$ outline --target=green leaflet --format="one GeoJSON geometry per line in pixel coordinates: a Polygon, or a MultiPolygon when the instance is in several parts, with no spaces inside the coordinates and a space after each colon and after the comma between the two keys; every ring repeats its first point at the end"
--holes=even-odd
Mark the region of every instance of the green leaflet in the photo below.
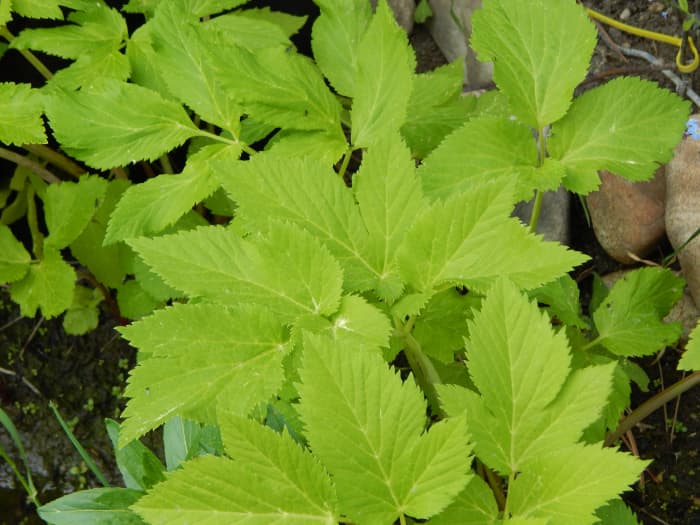
{"type": "Polygon", "coordinates": [[[105,425],[114,449],[116,462],[127,488],[144,491],[164,480],[164,467],[155,454],[138,440],[133,441],[125,446],[120,448],[118,444],[119,440],[120,428],[118,423],[111,419],[105,419],[105,425]]]}
{"type": "Polygon", "coordinates": [[[598,525],[641,525],[634,514],[625,504],[621,499],[614,499],[616,500],[609,501],[607,505],[596,510],[596,516],[601,520],[595,524],[598,525]]]}
{"type": "Polygon", "coordinates": [[[301,383],[298,387],[301,398],[299,410],[311,449],[332,475],[337,489],[340,511],[358,523],[392,523],[401,513],[425,519],[441,511],[464,487],[471,476],[469,469],[470,459],[464,418],[458,417],[433,425],[429,432],[424,434],[426,404],[422,393],[410,377],[405,383],[385,365],[380,355],[362,351],[318,337],[309,335],[305,339],[301,383]]]}
{"type": "Polygon", "coordinates": [[[680,323],[664,323],[661,319],[668,314],[671,308],[680,298],[683,292],[684,281],[667,269],[649,267],[632,271],[615,284],[601,304],[593,313],[592,317],[599,336],[593,341],[619,356],[636,356],[647,355],[674,343],[681,335],[680,323]]]}
{"type": "Polygon", "coordinates": [[[23,278],[13,283],[10,288],[10,295],[13,301],[19,304],[22,316],[31,318],[35,316],[37,308],[41,309],[42,315],[47,318],[52,318],[64,312],[71,305],[76,277],[75,272],[71,266],[63,260],[58,250],[45,246],[43,258],[39,263],[29,265],[29,270],[23,278]]]}
{"type": "Polygon", "coordinates": [[[44,200],[45,212],[45,219],[49,233],[45,241],[47,245],[59,249],[66,247],[74,241],[83,231],[101,205],[109,182],[96,176],[82,176],[77,183],[69,182],[63,182],[59,184],[52,184],[48,186],[44,200]]]}
{"type": "Polygon", "coordinates": [[[358,68],[358,46],[372,18],[371,6],[363,0],[315,0],[322,12],[313,25],[312,34],[312,46],[314,57],[320,69],[329,80],[332,86],[342,95],[352,98],[355,94],[356,77],[358,68]]]}
{"type": "Polygon", "coordinates": [[[111,83],[98,90],[84,90],[74,93],[66,93],[50,97],[46,103],[46,109],[54,134],[68,153],[96,168],[106,169],[146,159],[151,160],[178,146],[191,137],[201,134],[191,122],[185,112],[179,105],[164,99],[154,91],[133,84],[121,83],[111,83]]]}
{"type": "Polygon", "coordinates": [[[700,331],[699,324],[690,332],[689,339],[686,345],[686,349],[681,358],[678,365],[678,369],[691,371],[700,370],[700,343],[699,345],[700,336],[699,335],[700,331]]]}
{"type": "Polygon", "coordinates": [[[546,305],[550,315],[557,318],[567,326],[573,326],[581,329],[585,329],[589,327],[588,321],[582,317],[578,284],[568,275],[564,275],[558,279],[536,289],[530,292],[530,296],[537,299],[537,301],[546,305]]]}
{"type": "Polygon", "coordinates": [[[452,504],[430,521],[431,525],[452,525],[459,523],[466,525],[499,525],[503,523],[499,518],[499,510],[492,491],[483,479],[477,476],[472,476],[465,489],[460,493],[452,504]]]}
{"type": "Polygon", "coordinates": [[[327,494],[314,493],[318,488],[317,479],[321,478],[330,490],[331,484],[327,475],[308,453],[303,452],[286,434],[277,439],[271,431],[260,427],[258,439],[263,438],[270,446],[256,458],[261,464],[252,461],[234,460],[223,457],[206,456],[189,461],[179,470],[170,474],[166,480],[138,502],[132,508],[152,525],[185,525],[193,523],[264,525],[271,523],[289,525],[336,525],[339,518],[331,501],[322,501],[320,505],[315,502],[327,494]],[[259,473],[271,470],[266,463],[279,458],[282,464],[274,465],[278,478],[266,478],[259,473]]]}
{"type": "MultiPolygon", "coordinates": [[[[204,38],[201,25],[191,18],[191,13],[185,10],[186,0],[172,0],[160,4],[153,19],[149,24],[149,35],[156,55],[155,63],[170,92],[200,115],[203,119],[226,130],[238,131],[241,109],[230,93],[223,88],[220,75],[213,74],[210,64],[212,49],[211,43],[204,38]]],[[[237,52],[237,48],[228,46],[218,50],[223,55],[237,52]]]]}
{"type": "Polygon", "coordinates": [[[139,366],[132,370],[125,394],[129,399],[123,415],[124,419],[119,438],[119,445],[123,446],[161,424],[174,415],[187,415],[203,422],[213,422],[212,410],[217,407],[242,415],[277,392],[283,381],[282,359],[288,350],[287,343],[288,335],[274,315],[261,308],[227,308],[220,305],[204,303],[181,305],[160,310],[153,315],[120,330],[124,337],[143,352],[139,366]]]}
{"type": "Polygon", "coordinates": [[[415,55],[407,40],[405,32],[396,24],[393,14],[386,1],[378,2],[377,11],[359,44],[357,52],[357,71],[354,85],[353,102],[351,114],[352,130],[352,143],[355,148],[368,147],[387,134],[398,131],[406,120],[406,113],[415,64],[415,55]]]}
{"type": "MultiPolygon", "coordinates": [[[[218,186],[218,181],[212,173],[208,163],[198,159],[207,153],[205,148],[198,153],[190,156],[182,173],[175,175],[163,175],[150,179],[144,183],[130,186],[120,200],[111,216],[104,241],[108,244],[141,236],[158,233],[175,222],[192,208],[195,203],[202,201],[212,194],[218,186]]],[[[238,146],[229,146],[239,152],[238,146]]]]}
{"type": "Polygon", "coordinates": [[[288,224],[275,223],[270,229],[268,234],[253,241],[242,239],[232,232],[219,227],[208,227],[152,239],[134,239],[128,242],[151,268],[168,284],[192,297],[199,297],[229,305],[251,303],[270,308],[285,322],[291,322],[300,315],[331,315],[337,310],[341,295],[342,272],[336,261],[319,241],[301,229],[288,224]]]}
{"type": "Polygon", "coordinates": [[[143,496],[143,492],[136,490],[121,488],[97,488],[74,492],[41,506],[37,510],[40,517],[51,525],[112,525],[116,523],[120,525],[147,525],[129,508],[143,496]]]}
{"type": "Polygon", "coordinates": [[[16,239],[8,226],[0,223],[0,282],[6,283],[20,280],[25,276],[30,267],[31,257],[22,244],[16,239]]]}
{"type": "Polygon", "coordinates": [[[574,89],[585,77],[596,40],[596,31],[582,7],[571,1],[549,0],[534,0],[526,3],[515,0],[485,0],[482,9],[475,11],[472,21],[472,33],[471,44],[482,61],[494,60],[494,79],[499,88],[508,98],[511,111],[524,123],[539,130],[561,118],[566,112],[570,104],[574,89]]]}
{"type": "MultiPolygon", "coordinates": [[[[238,46],[251,50],[279,46],[286,47],[291,45],[287,32],[271,20],[267,20],[264,16],[255,16],[256,12],[261,12],[260,10],[250,9],[223,14],[205,23],[202,27],[207,31],[213,31],[218,33],[225,39],[238,46]]],[[[268,9],[268,15],[274,14],[268,9]]],[[[278,15],[290,16],[282,13],[278,15]]],[[[293,19],[297,17],[289,17],[293,19]]]]}
{"type": "Polygon", "coordinates": [[[95,88],[117,82],[124,82],[129,78],[130,70],[128,58],[116,49],[105,55],[83,55],[70,65],[56,72],[51,80],[47,82],[46,91],[50,93],[62,90],[72,91],[81,87],[95,88]]]}
{"type": "Polygon", "coordinates": [[[0,141],[6,144],[20,146],[27,143],[43,143],[47,141],[41,116],[43,111],[43,98],[39,90],[34,89],[28,84],[20,84],[4,82],[0,84],[0,111],[3,117],[0,123],[0,141]]]}
{"type": "Polygon", "coordinates": [[[12,10],[19,15],[31,18],[58,19],[63,19],[63,13],[59,5],[65,3],[60,0],[12,0],[12,10]]]}
{"type": "Polygon", "coordinates": [[[10,43],[10,47],[18,49],[33,49],[41,51],[67,59],[77,59],[87,54],[94,56],[105,56],[118,49],[127,35],[126,22],[117,10],[108,7],[100,2],[94,2],[87,10],[73,12],[67,17],[72,24],[52,28],[30,29],[25,29],[10,43]]]}
{"type": "Polygon", "coordinates": [[[469,188],[477,182],[491,180],[496,177],[506,176],[516,181],[514,197],[516,201],[530,199],[534,189],[549,190],[558,188],[561,179],[545,178],[537,167],[538,163],[537,146],[530,129],[520,123],[501,118],[485,117],[471,120],[451,134],[425,159],[419,170],[426,194],[433,198],[446,198],[469,188]]]}
{"type": "Polygon", "coordinates": [[[463,284],[478,291],[483,290],[498,276],[507,276],[522,288],[532,288],[554,279],[586,259],[582,254],[567,250],[557,243],[544,242],[539,238],[528,233],[516,219],[508,218],[513,202],[511,185],[502,179],[491,182],[475,184],[468,190],[454,196],[443,202],[438,200],[420,214],[406,236],[398,254],[401,274],[405,281],[417,290],[427,292],[444,283],[463,284]]]}
{"type": "Polygon", "coordinates": [[[11,20],[12,16],[12,7],[11,0],[0,0],[0,26],[5,26],[11,20]]]}
{"type": "Polygon", "coordinates": [[[369,235],[366,254],[377,274],[373,287],[379,297],[390,302],[398,298],[403,288],[403,283],[399,273],[397,258],[397,251],[415,218],[427,205],[410,153],[397,134],[392,134],[380,139],[366,151],[361,168],[354,176],[354,190],[363,222],[369,235]]]}
{"type": "Polygon", "coordinates": [[[591,90],[576,99],[567,114],[552,127],[552,137],[548,143],[551,155],[562,163],[566,169],[564,184],[568,189],[583,194],[596,190],[600,182],[596,170],[605,169],[631,180],[645,180],[652,177],[659,164],[667,162],[672,156],[674,147],[682,136],[690,104],[669,91],[661,90],[652,82],[632,77],[623,77],[591,90]],[[624,99],[626,104],[617,104],[624,99]]]}

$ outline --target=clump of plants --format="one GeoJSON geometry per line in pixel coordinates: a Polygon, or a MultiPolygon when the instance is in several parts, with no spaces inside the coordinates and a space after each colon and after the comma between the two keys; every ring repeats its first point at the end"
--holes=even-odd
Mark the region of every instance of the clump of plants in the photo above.
{"type": "Polygon", "coordinates": [[[472,45],[482,60],[493,60],[497,90],[480,98],[461,96],[463,74],[458,63],[416,75],[414,53],[383,0],[373,14],[366,0],[317,0],[321,12],[312,30],[313,59],[297,53],[289,39],[304,21],[279,12],[244,8],[242,0],[131,1],[124,10],[144,13],[147,21],[129,36],[120,14],[99,2],[56,2],[72,9],[67,26],[22,31],[9,46],[53,53],[75,61],[40,88],[6,84],[10,107],[30,136],[0,135],[10,145],[45,141],[42,113],[63,153],[102,173],[80,175],[75,182],[58,182],[19,167],[7,203],[24,202],[32,240],[31,254],[7,226],[0,227],[0,275],[25,314],[57,315],[100,302],[88,288],[75,288],[74,258],[109,298],[115,290],[121,314],[138,320],[118,330],[138,351],[138,364],[130,373],[124,422],[107,424],[126,486],[79,491],[38,508],[48,523],[325,523],[390,524],[394,523],[633,524],[637,521],[619,498],[648,463],[602,444],[629,403],[630,380],[644,384],[645,374],[627,358],[653,353],[680,338],[680,325],[661,322],[681,293],[684,282],[665,269],[649,268],[633,272],[610,289],[596,286],[588,317],[581,312],[577,285],[567,274],[588,257],[533,234],[542,192],[563,186],[581,195],[598,188],[597,170],[607,169],[635,181],[649,178],[681,138],[689,110],[687,102],[647,81],[624,77],[572,98],[587,69],[597,33],[574,0],[488,1],[474,14],[472,45]],[[130,181],[133,165],[158,158],[165,172],[140,183],[130,181]],[[162,425],[165,465],[137,440],[162,425]],[[536,196],[530,227],[509,216],[515,203],[536,196]],[[101,42],[89,56],[77,55],[75,40],[101,42]],[[170,152],[185,149],[185,167],[173,174],[170,152]]]}

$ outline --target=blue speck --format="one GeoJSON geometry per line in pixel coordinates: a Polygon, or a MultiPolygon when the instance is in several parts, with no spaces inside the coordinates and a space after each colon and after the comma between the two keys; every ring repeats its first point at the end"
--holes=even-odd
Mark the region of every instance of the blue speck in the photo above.
{"type": "Polygon", "coordinates": [[[669,11],[667,10],[665,10],[661,12],[661,16],[665,19],[668,17],[669,13],[669,11]]]}
{"type": "Polygon", "coordinates": [[[690,136],[694,140],[700,140],[700,124],[696,119],[690,118],[686,123],[686,131],[683,136],[690,136]]]}

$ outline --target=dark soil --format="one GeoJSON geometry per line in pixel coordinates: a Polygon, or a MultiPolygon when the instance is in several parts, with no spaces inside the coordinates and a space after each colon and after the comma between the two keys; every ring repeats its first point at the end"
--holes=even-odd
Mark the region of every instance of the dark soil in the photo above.
{"type": "MultiPolygon", "coordinates": [[[[118,417],[124,403],[121,396],[127,371],[134,363],[134,351],[115,333],[113,320],[106,316],[97,330],[83,338],[65,336],[59,320],[20,319],[18,308],[9,301],[6,291],[0,289],[0,403],[18,427],[30,459],[30,466],[42,503],[78,489],[99,486],[69,442],[48,407],[48,400],[54,400],[80,441],[111,481],[119,485],[120,479],[103,423],[105,417],[118,417]]],[[[699,525],[700,519],[700,389],[694,389],[650,416],[633,430],[627,444],[643,458],[654,460],[640,481],[625,498],[644,524],[699,525]]],[[[667,8],[662,3],[645,0],[604,0],[584,3],[616,19],[626,10],[630,10],[626,23],[669,34],[680,35],[680,18],[672,11],[662,15],[667,8]]],[[[621,74],[633,74],[656,80],[664,87],[676,89],[655,67],[640,59],[623,57],[601,39],[595,53],[590,75],[581,89],[588,89],[621,74]]],[[[573,247],[590,255],[593,260],[577,274],[584,296],[590,287],[592,271],[603,275],[621,267],[606,256],[586,223],[581,206],[575,200],[572,215],[573,247]]],[[[0,525],[41,523],[15,481],[8,466],[0,461],[0,525]]],[[[681,345],[639,362],[651,379],[649,392],[633,391],[633,407],[682,378],[675,365],[683,349],[681,345]]],[[[674,47],[645,40],[605,27],[611,40],[624,46],[642,49],[673,65],[676,51],[674,47]]],[[[420,70],[431,69],[445,61],[424,29],[418,26],[410,38],[417,51],[420,70]]],[[[658,261],[670,251],[666,241],[648,258],[658,261]]],[[[14,448],[4,430],[0,430],[0,445],[14,453],[14,448]]],[[[696,74],[685,78],[699,92],[696,74]]]]}

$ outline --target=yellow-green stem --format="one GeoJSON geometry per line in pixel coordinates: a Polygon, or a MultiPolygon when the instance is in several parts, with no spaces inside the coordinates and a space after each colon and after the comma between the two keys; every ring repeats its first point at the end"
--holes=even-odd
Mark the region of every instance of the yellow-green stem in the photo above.
{"type": "Polygon", "coordinates": [[[58,183],[62,181],[48,170],[36,162],[26,157],[5,148],[0,147],[0,157],[10,161],[20,166],[22,166],[37,174],[41,178],[48,183],[58,183]]]}
{"type": "Polygon", "coordinates": [[[26,194],[27,202],[27,220],[32,240],[32,250],[36,259],[41,260],[43,257],[43,245],[44,237],[39,229],[35,197],[35,191],[32,185],[28,185],[26,194]]]}
{"type": "Polygon", "coordinates": [[[26,150],[43,159],[49,163],[59,168],[68,174],[78,178],[87,171],[85,170],[71,159],[60,153],[55,151],[47,146],[39,144],[24,144],[22,147],[26,150]]]}
{"type": "MultiPolygon", "coordinates": [[[[53,76],[52,72],[29,50],[19,49],[20,54],[47,80],[50,80],[53,76]]],[[[0,29],[0,35],[10,43],[15,37],[5,26],[0,29]]]]}
{"type": "Polygon", "coordinates": [[[352,148],[348,148],[345,153],[342,160],[340,168],[338,173],[341,178],[343,178],[347,169],[352,153],[352,148]]]}

